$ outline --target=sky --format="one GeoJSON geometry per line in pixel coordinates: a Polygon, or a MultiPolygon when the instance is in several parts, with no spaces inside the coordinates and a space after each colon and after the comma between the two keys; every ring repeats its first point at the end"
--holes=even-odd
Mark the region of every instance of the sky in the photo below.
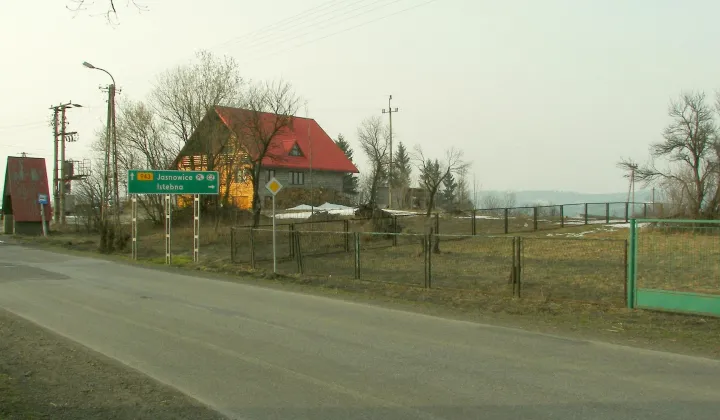
{"type": "Polygon", "coordinates": [[[361,172],[367,168],[357,141],[357,127],[365,117],[380,115],[393,95],[395,142],[401,141],[411,149],[420,144],[427,155],[442,157],[448,146],[461,149],[479,188],[486,190],[560,190],[596,193],[626,191],[628,182],[615,164],[623,156],[646,162],[649,144],[661,140],[669,101],[685,90],[703,90],[711,97],[720,86],[719,24],[720,2],[711,0],[506,0],[266,0],[261,2],[241,0],[136,0],[142,11],[125,0],[117,0],[118,17],[109,24],[103,15],[108,0],[96,0],[77,13],[70,10],[74,0],[3,1],[0,23],[0,174],[4,175],[6,157],[25,153],[52,161],[51,106],[70,101],[84,105],[68,111],[69,130],[79,132],[78,141],[67,146],[68,159],[85,158],[97,131],[103,129],[106,112],[105,93],[98,88],[110,82],[108,75],[82,67],[83,60],[113,73],[123,99],[143,100],[163,70],[190,62],[199,49],[236,58],[244,77],[251,80],[287,80],[309,104],[298,113],[315,119],[333,139],[342,132],[356,150],[361,172]]]}

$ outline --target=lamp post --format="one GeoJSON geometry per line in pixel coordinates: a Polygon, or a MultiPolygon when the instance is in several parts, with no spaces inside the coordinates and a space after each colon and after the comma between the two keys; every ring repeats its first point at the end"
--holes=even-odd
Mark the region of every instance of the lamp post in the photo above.
{"type": "MultiPolygon", "coordinates": [[[[83,66],[87,68],[101,71],[107,74],[111,78],[112,82],[108,89],[108,100],[107,123],[105,150],[105,169],[103,187],[103,202],[108,198],[109,180],[110,154],[112,149],[113,163],[113,204],[116,224],[119,224],[119,188],[118,169],[117,140],[115,108],[115,99],[116,85],[115,80],[111,73],[104,69],[95,66],[87,62],[83,62],[83,66]]],[[[103,204],[101,207],[101,219],[105,220],[106,216],[103,204]]]]}

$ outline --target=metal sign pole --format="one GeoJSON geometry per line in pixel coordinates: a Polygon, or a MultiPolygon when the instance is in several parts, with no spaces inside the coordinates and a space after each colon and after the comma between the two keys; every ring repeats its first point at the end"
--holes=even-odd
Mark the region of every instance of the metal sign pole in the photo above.
{"type": "Polygon", "coordinates": [[[44,211],[45,205],[41,203],[40,204],[41,222],[42,226],[43,236],[46,237],[48,236],[47,229],[47,225],[45,215],[45,209],[44,211]]]}
{"type": "Polygon", "coordinates": [[[165,195],[165,256],[166,264],[170,266],[172,258],[171,251],[171,195],[165,195]]]}
{"type": "Polygon", "coordinates": [[[199,243],[200,221],[200,195],[197,193],[194,197],[194,218],[193,227],[194,231],[193,236],[193,261],[198,263],[199,259],[199,243]]]}
{"type": "Polygon", "coordinates": [[[276,221],[275,212],[276,208],[275,203],[275,195],[273,195],[272,202],[272,218],[273,216],[272,227],[273,231],[272,232],[273,238],[272,236],[273,250],[273,272],[277,274],[277,270],[276,247],[276,221]]]}
{"type": "Polygon", "coordinates": [[[137,195],[133,193],[131,200],[132,203],[131,208],[131,220],[132,250],[132,260],[137,260],[137,226],[137,195]]]}

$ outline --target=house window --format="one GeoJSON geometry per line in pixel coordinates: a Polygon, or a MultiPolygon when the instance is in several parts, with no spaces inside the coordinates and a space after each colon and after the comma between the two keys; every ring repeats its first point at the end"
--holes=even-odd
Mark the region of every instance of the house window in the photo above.
{"type": "Polygon", "coordinates": [[[248,173],[247,168],[241,168],[243,169],[238,169],[235,174],[235,177],[234,182],[237,183],[244,183],[248,181],[248,173]]]}
{"type": "Polygon", "coordinates": [[[291,184],[294,185],[304,185],[304,173],[302,172],[290,172],[291,184]]]}
{"type": "Polygon", "coordinates": [[[273,178],[275,177],[275,170],[267,170],[267,180],[268,182],[273,178]]]}
{"type": "Polygon", "coordinates": [[[297,143],[295,143],[289,153],[290,156],[303,156],[303,155],[297,143]]]}

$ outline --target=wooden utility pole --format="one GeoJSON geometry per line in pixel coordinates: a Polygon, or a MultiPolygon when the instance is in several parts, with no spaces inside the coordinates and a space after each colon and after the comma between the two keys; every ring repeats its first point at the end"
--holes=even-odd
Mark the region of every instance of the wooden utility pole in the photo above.
{"type": "Polygon", "coordinates": [[[382,113],[389,113],[389,148],[390,146],[388,173],[388,208],[391,208],[392,204],[392,177],[393,159],[392,161],[393,153],[393,144],[392,140],[393,136],[392,123],[392,116],[393,112],[399,112],[398,108],[393,109],[391,106],[392,96],[393,95],[389,95],[388,104],[388,110],[383,109],[382,113]]]}

